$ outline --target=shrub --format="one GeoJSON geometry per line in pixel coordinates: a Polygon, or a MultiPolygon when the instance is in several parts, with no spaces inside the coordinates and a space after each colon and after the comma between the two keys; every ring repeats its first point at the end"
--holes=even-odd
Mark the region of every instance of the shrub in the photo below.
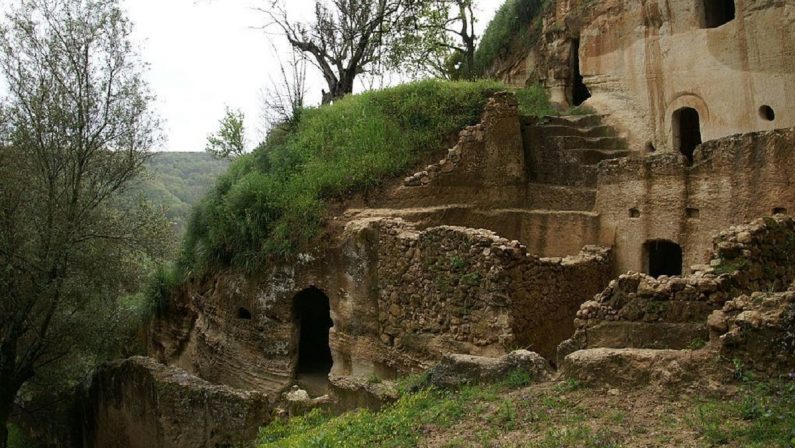
{"type": "Polygon", "coordinates": [[[149,312],[157,316],[161,315],[169,309],[171,295],[179,284],[183,279],[183,275],[177,266],[173,264],[160,264],[151,275],[144,291],[144,295],[149,312]]]}

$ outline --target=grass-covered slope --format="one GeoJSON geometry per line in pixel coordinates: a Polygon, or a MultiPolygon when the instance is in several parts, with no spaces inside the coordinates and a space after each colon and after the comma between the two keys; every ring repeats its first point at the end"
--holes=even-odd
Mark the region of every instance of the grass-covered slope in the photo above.
{"type": "Polygon", "coordinates": [[[468,386],[458,392],[427,390],[405,395],[397,402],[377,412],[362,410],[333,417],[314,411],[306,416],[273,423],[261,431],[257,448],[282,448],[471,447],[603,448],[634,447],[711,447],[716,446],[770,448],[795,446],[795,381],[765,383],[746,380],[742,385],[726,385],[720,394],[661,392],[654,389],[622,390],[584,387],[574,382],[547,383],[523,387],[521,376],[511,375],[502,385],[468,386]]]}
{"type": "MultiPolygon", "coordinates": [[[[252,153],[236,160],[210,193],[193,212],[184,243],[181,263],[183,268],[201,271],[212,266],[230,266],[250,272],[259,269],[270,257],[289,255],[319,234],[329,199],[346,197],[379,185],[386,179],[402,174],[444,146],[445,141],[466,126],[477,123],[487,99],[504,86],[492,81],[468,82],[449,82],[428,80],[347,97],[329,106],[305,110],[295,128],[272,132],[267,141],[252,153]]],[[[534,89],[521,94],[523,113],[548,113],[549,106],[541,89],[534,89]]]]}

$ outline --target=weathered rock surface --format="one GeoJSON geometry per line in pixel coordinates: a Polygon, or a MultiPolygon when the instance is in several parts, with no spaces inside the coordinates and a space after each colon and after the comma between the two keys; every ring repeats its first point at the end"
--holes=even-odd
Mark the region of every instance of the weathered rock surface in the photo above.
{"type": "Polygon", "coordinates": [[[715,353],[707,351],[638,349],[630,348],[620,349],[596,348],[576,351],[565,357],[561,367],[562,377],[576,380],[584,384],[595,386],[612,386],[621,388],[654,386],[667,387],[676,387],[691,386],[699,382],[706,382],[717,372],[715,353]]]}
{"type": "Polygon", "coordinates": [[[167,448],[204,447],[208,448],[231,447],[251,443],[256,437],[258,428],[270,422],[272,410],[270,397],[260,393],[237,390],[224,386],[211,384],[178,368],[163,365],[150,358],[136,357],[100,366],[94,375],[84,413],[85,446],[100,448],[112,447],[123,448],[167,448]]]}
{"type": "Polygon", "coordinates": [[[723,308],[712,313],[709,319],[709,327],[713,339],[717,341],[721,354],[728,359],[739,359],[746,367],[773,374],[789,374],[795,371],[795,291],[777,293],[757,292],[750,295],[743,295],[726,303],[723,308]]]}
{"type": "Polygon", "coordinates": [[[469,384],[496,382],[504,379],[512,371],[521,370],[527,373],[536,381],[548,380],[551,375],[551,369],[548,362],[538,354],[524,350],[517,350],[499,358],[495,358],[456,354],[449,354],[443,357],[439,364],[428,370],[427,375],[427,384],[444,388],[457,387],[469,384]]]}

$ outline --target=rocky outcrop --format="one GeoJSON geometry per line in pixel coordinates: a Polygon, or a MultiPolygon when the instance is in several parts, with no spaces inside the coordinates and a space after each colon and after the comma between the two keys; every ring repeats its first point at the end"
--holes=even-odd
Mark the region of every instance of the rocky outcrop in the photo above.
{"type": "Polygon", "coordinates": [[[795,289],[785,292],[777,293],[759,292],[741,296],[726,303],[723,308],[712,313],[708,321],[712,340],[716,342],[722,355],[727,359],[738,360],[744,367],[774,375],[779,374],[787,375],[795,372],[795,289]]]}
{"type": "Polygon", "coordinates": [[[84,442],[86,447],[161,448],[204,447],[208,448],[231,447],[250,443],[255,439],[259,427],[271,421],[272,404],[268,396],[256,392],[236,390],[226,386],[215,385],[191,375],[178,368],[163,365],[150,358],[135,357],[101,366],[95,373],[89,390],[84,413],[84,442]]]}
{"type": "Polygon", "coordinates": [[[720,373],[714,353],[706,351],[638,349],[627,348],[623,349],[596,348],[577,351],[565,357],[562,363],[561,374],[564,378],[576,380],[581,383],[592,386],[609,386],[623,389],[635,387],[661,387],[671,392],[683,387],[690,387],[700,384],[706,384],[710,381],[719,378],[720,373]]]}
{"type": "Polygon", "coordinates": [[[425,384],[442,388],[453,388],[471,384],[480,384],[501,381],[505,379],[511,372],[520,371],[533,381],[545,381],[551,377],[551,369],[548,362],[538,354],[524,350],[517,350],[501,357],[495,358],[456,354],[445,355],[439,363],[427,371],[425,384]]]}

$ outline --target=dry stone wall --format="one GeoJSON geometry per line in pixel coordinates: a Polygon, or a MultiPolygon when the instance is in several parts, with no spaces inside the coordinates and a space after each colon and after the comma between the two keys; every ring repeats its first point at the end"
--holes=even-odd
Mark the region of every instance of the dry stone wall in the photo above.
{"type": "Polygon", "coordinates": [[[527,347],[544,355],[553,354],[556,344],[572,333],[570,320],[579,305],[608,282],[612,272],[609,249],[587,248],[579,256],[562,259],[543,259],[530,255],[522,244],[502,238],[489,231],[447,226],[418,231],[402,220],[372,219],[362,223],[351,223],[356,232],[367,231],[377,234],[377,278],[379,331],[378,338],[387,351],[383,362],[401,370],[427,366],[446,353],[462,353],[486,356],[498,356],[515,347],[527,347]]]}
{"type": "Polygon", "coordinates": [[[732,298],[757,291],[784,291],[795,278],[795,219],[782,215],[776,215],[720,232],[713,241],[713,253],[708,265],[702,265],[693,274],[683,277],[661,277],[656,279],[643,274],[629,272],[612,281],[606,289],[591,301],[585,302],[577,313],[575,336],[558,346],[558,359],[562,360],[567,354],[579,349],[601,347],[673,348],[679,349],[697,346],[708,340],[707,319],[712,312],[720,309],[732,298]]]}

